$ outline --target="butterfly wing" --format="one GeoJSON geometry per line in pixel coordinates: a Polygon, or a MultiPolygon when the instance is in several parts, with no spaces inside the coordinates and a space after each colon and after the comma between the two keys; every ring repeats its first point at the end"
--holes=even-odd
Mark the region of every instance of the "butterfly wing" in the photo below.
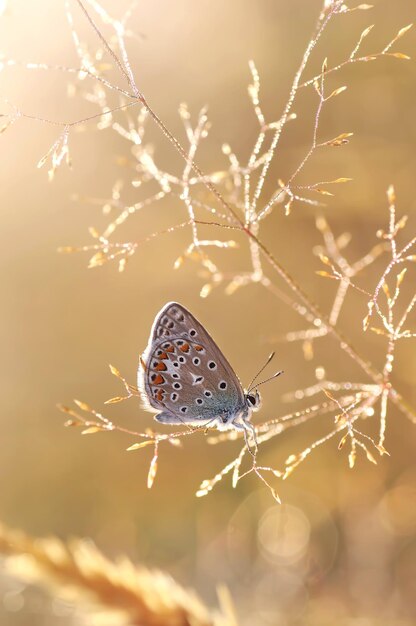
{"type": "Polygon", "coordinates": [[[175,302],[166,304],[156,316],[151,332],[148,345],[143,355],[138,375],[138,384],[145,406],[149,410],[163,411],[159,421],[166,423],[193,423],[198,424],[212,420],[219,416],[234,415],[243,408],[245,402],[243,389],[231,366],[207,331],[190,312],[181,305],[175,302]]]}

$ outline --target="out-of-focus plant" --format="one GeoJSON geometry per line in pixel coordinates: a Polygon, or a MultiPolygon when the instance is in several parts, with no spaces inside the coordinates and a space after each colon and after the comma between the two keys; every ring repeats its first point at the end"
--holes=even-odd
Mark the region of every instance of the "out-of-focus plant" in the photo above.
{"type": "MultiPolygon", "coordinates": [[[[244,445],[237,457],[212,479],[203,481],[197,493],[201,496],[209,492],[217,482],[231,472],[234,487],[241,477],[253,472],[274,491],[265,476],[287,477],[315,448],[338,436],[339,448],[349,445],[349,466],[354,467],[357,451],[362,450],[369,461],[376,463],[375,454],[385,455],[385,432],[389,406],[394,405],[412,421],[416,421],[415,414],[391,382],[396,346],[399,340],[415,338],[415,333],[409,325],[416,294],[406,303],[400,289],[407,275],[414,271],[416,237],[404,239],[405,216],[396,220],[395,197],[392,186],[388,189],[389,228],[376,234],[380,240],[358,261],[349,261],[343,251],[349,241],[349,235],[335,236],[325,218],[317,213],[317,225],[324,242],[316,251],[325,267],[319,275],[339,281],[332,308],[327,316],[311,299],[306,291],[286,270],[283,262],[263,242],[262,233],[268,217],[279,210],[283,222],[304,204],[319,210],[320,197],[331,196],[333,187],[350,181],[345,177],[299,184],[299,175],[319,151],[336,149],[347,143],[352,134],[341,129],[336,137],[321,137],[320,126],[322,113],[347,87],[327,85],[347,66],[392,57],[402,60],[410,58],[395,48],[396,43],[412,26],[405,26],[379,51],[364,53],[365,40],[374,26],[369,26],[355,39],[350,52],[343,61],[331,67],[324,57],[319,74],[307,76],[311,57],[319,46],[322,33],[351,11],[371,9],[371,5],[363,4],[350,8],[340,0],[324,0],[314,33],[307,46],[289,91],[287,102],[280,117],[270,120],[264,114],[260,97],[260,78],[254,62],[250,62],[251,82],[249,91],[258,131],[250,153],[244,157],[236,154],[229,145],[223,145],[220,163],[225,157],[229,165],[207,173],[197,165],[197,154],[208,135],[210,127],[206,109],[202,109],[194,120],[184,103],[179,111],[186,137],[184,146],[168,129],[138,87],[129,59],[126,40],[131,34],[128,25],[137,3],[133,1],[121,19],[114,18],[95,0],[67,0],[66,12],[80,67],[67,67],[25,62],[27,69],[68,72],[74,76],[70,92],[87,99],[98,111],[90,117],[69,122],[46,121],[62,127],[61,134],[38,164],[50,163],[49,178],[65,160],[69,163],[69,143],[71,131],[86,122],[97,123],[97,128],[113,130],[130,143],[134,165],[129,183],[142,197],[132,205],[123,201],[123,182],[115,181],[110,198],[102,203],[109,222],[103,232],[89,228],[93,242],[79,248],[65,247],[62,252],[82,251],[89,254],[89,268],[95,268],[116,260],[120,272],[143,242],[185,229],[190,233],[189,243],[174,262],[177,269],[187,262],[194,262],[202,279],[200,294],[204,298],[221,285],[227,296],[252,283],[269,291],[305,321],[306,329],[286,334],[287,341],[302,341],[305,359],[313,356],[313,344],[325,336],[333,339],[341,356],[352,359],[362,372],[363,378],[356,382],[331,380],[324,367],[317,367],[315,383],[286,397],[294,404],[289,414],[255,425],[258,445],[277,436],[290,427],[298,426],[323,415],[333,415],[334,426],[325,436],[313,442],[301,452],[290,456],[282,470],[261,466],[244,445]],[[287,180],[279,180],[272,194],[266,197],[265,184],[270,176],[270,167],[280,152],[282,133],[289,133],[298,95],[308,89],[315,93],[315,108],[308,149],[287,180]],[[344,335],[339,325],[339,314],[350,289],[358,290],[368,303],[368,312],[363,322],[363,342],[367,331],[375,332],[385,344],[384,360],[378,367],[368,362],[344,335]],[[154,210],[168,199],[182,202],[185,213],[185,219],[140,241],[121,241],[116,239],[119,227],[135,219],[150,206],[154,210]],[[153,146],[147,142],[146,128],[150,121],[155,124],[184,159],[182,172],[167,171],[158,163],[153,146]],[[247,250],[247,271],[223,270],[216,253],[214,262],[210,251],[226,250],[228,255],[237,244],[247,250]],[[76,4],[97,36],[98,46],[92,49],[82,41],[74,22],[72,4],[76,4]],[[375,262],[380,268],[380,278],[376,285],[361,285],[359,272],[375,262]],[[376,436],[360,431],[360,423],[371,417],[380,419],[376,436]],[[126,87],[121,87],[108,78],[114,68],[126,87]],[[309,407],[297,410],[296,401],[311,399],[309,407]],[[112,29],[112,38],[105,39],[100,23],[112,29]],[[249,458],[248,467],[241,465],[249,458]]],[[[148,477],[148,487],[154,482],[160,445],[165,442],[175,445],[193,432],[188,430],[164,434],[149,429],[141,433],[133,432],[115,424],[83,402],[76,402],[81,412],[61,406],[69,416],[68,425],[83,426],[83,434],[119,430],[138,438],[129,451],[152,445],[154,450],[148,477]]],[[[110,399],[108,404],[138,396],[137,388],[127,382],[115,367],[110,368],[126,388],[126,395],[110,399]]],[[[12,110],[6,117],[4,130],[21,117],[32,117],[10,104],[12,110]]],[[[207,437],[208,444],[218,443],[240,437],[237,432],[207,437]]],[[[11,67],[19,62],[4,57],[1,65],[11,67]]]]}
{"type": "Polygon", "coordinates": [[[87,616],[90,624],[102,624],[140,626],[236,626],[236,620],[228,593],[225,588],[219,589],[220,610],[212,611],[201,602],[194,592],[181,587],[168,574],[136,565],[124,556],[112,562],[106,558],[90,540],[73,539],[66,544],[56,537],[34,538],[20,531],[10,529],[0,524],[0,555],[3,559],[6,570],[26,583],[36,584],[48,590],[52,595],[69,602],[87,616]]]}

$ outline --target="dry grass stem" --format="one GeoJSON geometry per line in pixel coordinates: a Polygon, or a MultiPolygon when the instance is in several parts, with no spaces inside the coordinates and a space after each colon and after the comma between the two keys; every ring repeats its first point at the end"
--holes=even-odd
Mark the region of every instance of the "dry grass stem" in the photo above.
{"type": "Polygon", "coordinates": [[[31,537],[22,532],[0,525],[0,554],[4,557],[3,566],[13,575],[27,583],[39,585],[55,596],[66,600],[78,608],[88,616],[88,623],[137,626],[237,626],[230,599],[224,589],[219,595],[221,609],[213,612],[204,605],[195,593],[180,586],[167,574],[136,565],[124,556],[112,562],[106,558],[90,540],[73,539],[66,544],[55,537],[40,539],[31,537]]]}
{"type": "MultiPolygon", "coordinates": [[[[401,242],[407,218],[396,219],[394,188],[388,188],[389,222],[387,231],[378,231],[378,240],[362,258],[350,262],[345,250],[350,240],[350,234],[335,235],[320,209],[315,221],[323,242],[313,250],[325,267],[318,274],[338,282],[329,314],[324,313],[261,239],[267,218],[274,212],[284,221],[295,210],[313,210],[338,188],[352,180],[344,176],[301,184],[300,176],[319,151],[339,149],[353,137],[349,129],[340,128],[335,137],[321,137],[321,116],[346,89],[338,78],[346,66],[392,57],[402,62],[410,57],[393,49],[412,27],[404,26],[379,51],[363,53],[372,25],[367,26],[355,39],[348,56],[332,67],[323,53],[319,73],[308,77],[311,57],[320,50],[322,35],[352,11],[371,9],[366,3],[350,8],[341,0],[324,1],[314,32],[303,54],[280,117],[268,119],[261,102],[260,75],[253,60],[249,62],[251,81],[248,91],[258,132],[248,155],[239,155],[229,144],[223,144],[219,162],[226,164],[206,174],[196,163],[209,133],[210,125],[205,107],[194,117],[184,103],[179,108],[184,140],[183,144],[169,131],[138,87],[130,61],[126,41],[132,34],[128,27],[134,5],[120,18],[113,17],[95,0],[79,0],[75,2],[96,38],[96,46],[87,46],[79,36],[73,17],[73,3],[64,3],[78,63],[77,67],[24,63],[28,70],[60,71],[74,77],[70,92],[87,100],[96,112],[85,119],[70,121],[43,120],[62,127],[60,135],[39,163],[39,167],[50,161],[50,179],[65,160],[70,165],[69,139],[73,128],[95,122],[98,128],[111,130],[130,143],[133,162],[129,184],[139,196],[134,204],[123,202],[123,183],[116,179],[108,198],[87,200],[100,206],[109,220],[102,233],[91,227],[88,232],[93,241],[81,247],[64,246],[63,252],[88,252],[90,269],[115,261],[122,272],[138,247],[162,235],[160,230],[139,241],[122,241],[115,239],[120,231],[147,210],[162,211],[166,201],[182,203],[185,218],[162,231],[173,235],[179,230],[189,231],[189,241],[176,260],[175,269],[194,262],[202,281],[199,294],[204,297],[222,286],[227,296],[252,284],[269,292],[304,320],[305,328],[288,332],[283,339],[302,342],[304,358],[313,359],[315,343],[328,337],[334,341],[340,357],[349,357],[362,371],[362,380],[337,382],[328,377],[324,366],[316,367],[316,381],[286,397],[293,405],[293,411],[282,419],[273,418],[255,427],[259,446],[291,427],[303,424],[315,417],[333,413],[334,427],[301,452],[290,456],[282,469],[260,466],[256,454],[247,454],[246,442],[236,457],[211,480],[204,480],[197,495],[205,495],[226,475],[232,473],[233,487],[245,475],[253,473],[277,495],[267,477],[286,478],[312,451],[340,435],[340,449],[349,442],[349,465],[353,468],[358,451],[375,463],[371,448],[384,455],[385,429],[391,404],[414,422],[415,413],[391,382],[397,342],[414,338],[416,333],[410,324],[416,300],[414,290],[405,303],[402,288],[416,261],[414,237],[401,242]],[[272,194],[266,195],[266,183],[270,178],[270,168],[280,154],[283,133],[289,133],[296,116],[293,109],[300,92],[310,89],[316,101],[306,150],[285,181],[278,179],[272,194]],[[371,364],[344,334],[339,322],[343,306],[352,289],[360,293],[368,312],[362,326],[378,335],[385,349],[383,363],[371,364]],[[153,122],[184,160],[181,171],[165,171],[147,140],[147,124],[153,122]],[[246,252],[247,266],[243,271],[226,271],[221,264],[221,252],[230,255],[237,245],[246,252]],[[361,282],[362,272],[371,265],[382,267],[375,287],[361,282]],[[377,422],[377,434],[357,430],[358,421],[377,422]],[[315,404],[300,410],[296,403],[312,397],[315,404]],[[112,31],[111,39],[104,38],[101,23],[112,31]],[[110,68],[117,74],[122,86],[110,80],[110,68]]],[[[148,487],[154,483],[161,443],[177,445],[196,429],[163,434],[148,430],[138,433],[119,427],[83,402],[77,402],[79,411],[61,407],[70,417],[66,425],[81,426],[84,434],[118,430],[140,439],[129,447],[130,451],[153,445],[153,454],[148,477],[148,487]]],[[[107,401],[112,404],[138,395],[114,367],[112,372],[124,386],[125,394],[107,401]]],[[[9,103],[4,131],[21,117],[33,117],[9,103]]],[[[234,432],[207,439],[212,444],[241,438],[234,432]]],[[[2,67],[13,67],[19,61],[3,58],[2,67]]]]}

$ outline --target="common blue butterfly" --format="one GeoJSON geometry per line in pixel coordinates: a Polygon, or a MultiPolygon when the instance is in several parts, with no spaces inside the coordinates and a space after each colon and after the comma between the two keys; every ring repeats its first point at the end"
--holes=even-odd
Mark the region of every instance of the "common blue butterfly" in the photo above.
{"type": "Polygon", "coordinates": [[[233,369],[215,342],[200,322],[183,306],[175,302],[165,304],[155,317],[147,347],[142,356],[138,372],[138,385],[145,408],[156,413],[155,418],[158,422],[165,424],[183,424],[202,427],[215,427],[221,430],[236,429],[251,432],[255,441],[254,428],[250,421],[252,412],[260,407],[260,395],[257,390],[245,392],[233,369]]]}

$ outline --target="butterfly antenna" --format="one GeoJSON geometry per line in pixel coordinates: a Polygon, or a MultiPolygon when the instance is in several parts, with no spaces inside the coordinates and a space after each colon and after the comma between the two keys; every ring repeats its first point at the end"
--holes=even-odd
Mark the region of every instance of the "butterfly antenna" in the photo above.
{"type": "Polygon", "coordinates": [[[253,387],[253,384],[259,376],[264,370],[272,360],[275,355],[275,354],[274,350],[269,356],[267,360],[251,381],[248,387],[248,392],[247,390],[248,394],[253,387]]]}
{"type": "MultiPolygon", "coordinates": [[[[256,385],[255,384],[256,389],[260,386],[276,378],[285,372],[282,370],[280,370],[270,377],[262,381],[256,385]]],[[[248,393],[249,393],[251,389],[249,389],[248,393]]]]}

